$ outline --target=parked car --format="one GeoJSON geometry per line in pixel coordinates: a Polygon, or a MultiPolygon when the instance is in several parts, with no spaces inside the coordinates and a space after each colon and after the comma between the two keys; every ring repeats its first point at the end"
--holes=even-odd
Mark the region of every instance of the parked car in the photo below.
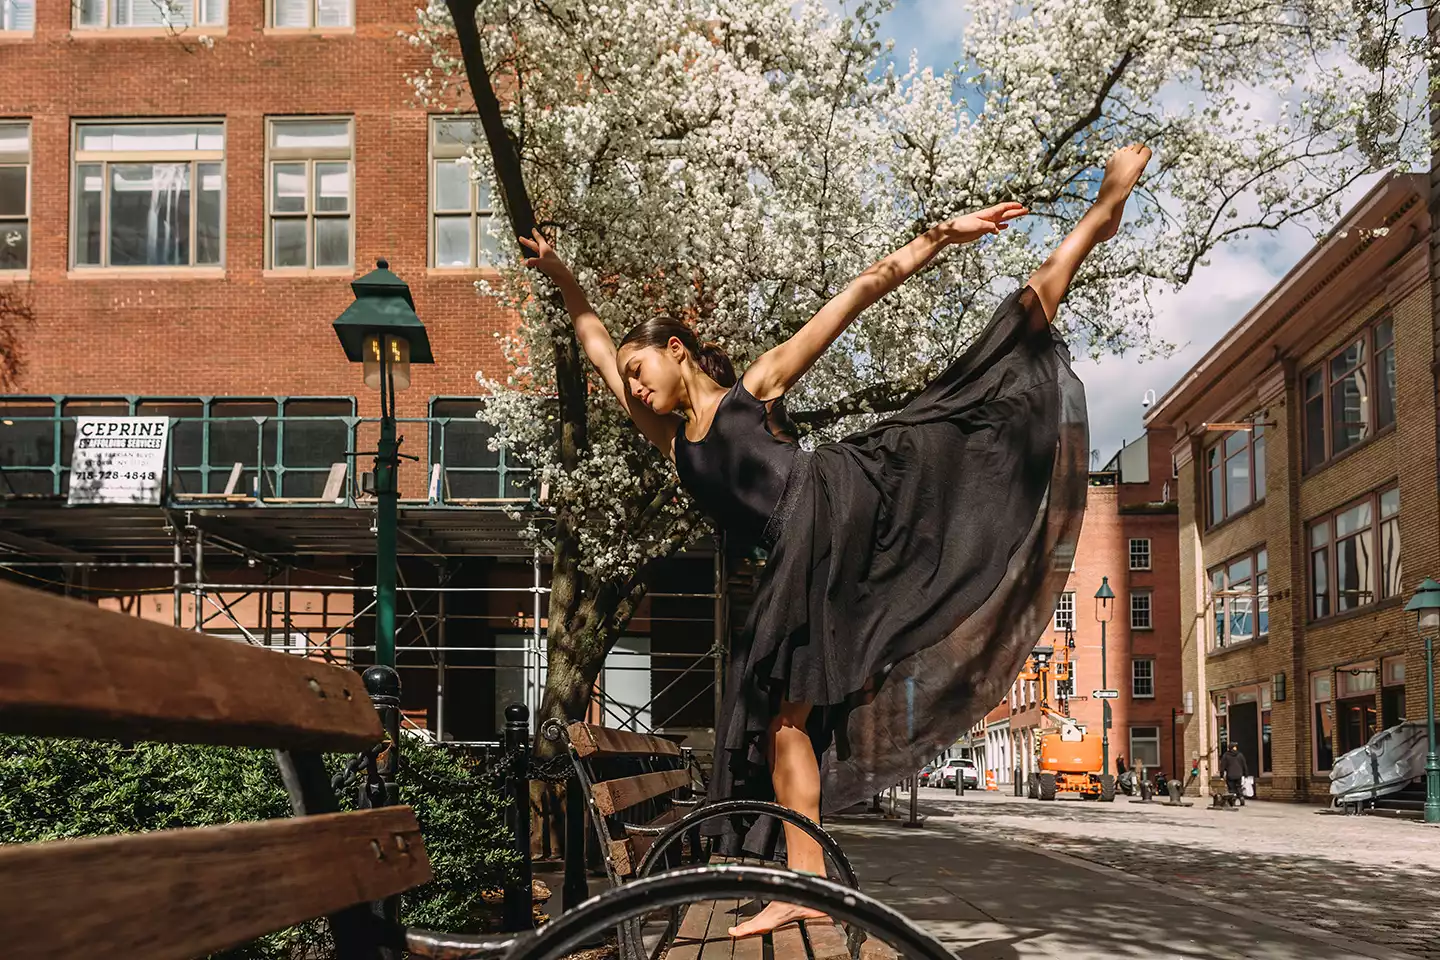
{"type": "Polygon", "coordinates": [[[956,784],[956,777],[961,776],[964,787],[978,789],[980,784],[978,769],[971,760],[963,758],[952,758],[945,761],[931,775],[929,779],[930,785],[942,787],[954,788],[956,784]]]}
{"type": "MultiPolygon", "coordinates": [[[[930,780],[935,771],[936,767],[935,763],[928,763],[919,771],[918,776],[920,786],[927,786],[931,785],[930,780]]],[[[935,784],[938,785],[938,779],[935,784]]]]}

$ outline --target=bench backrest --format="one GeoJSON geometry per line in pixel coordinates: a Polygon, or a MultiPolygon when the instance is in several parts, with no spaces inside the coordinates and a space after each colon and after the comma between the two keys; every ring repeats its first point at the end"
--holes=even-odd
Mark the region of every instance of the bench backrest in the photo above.
{"type": "MultiPolygon", "coordinates": [[[[337,916],[359,904],[395,895],[430,880],[431,872],[413,812],[406,806],[343,813],[324,812],[289,819],[43,843],[0,845],[0,923],[8,955],[61,957],[140,956],[153,960],[202,956],[318,916],[337,916]]],[[[383,730],[357,673],[345,668],[100,610],[92,605],[0,582],[0,621],[7,635],[0,645],[0,733],[260,747],[297,752],[305,769],[318,770],[318,751],[358,751],[381,741],[383,730]]],[[[341,955],[361,956],[342,943],[341,955]]]]}
{"type": "Polygon", "coordinates": [[[687,760],[678,744],[664,738],[576,722],[565,727],[565,735],[583,788],[593,800],[591,812],[608,872],[616,882],[631,875],[658,832],[684,812],[693,779],[687,760]]]}

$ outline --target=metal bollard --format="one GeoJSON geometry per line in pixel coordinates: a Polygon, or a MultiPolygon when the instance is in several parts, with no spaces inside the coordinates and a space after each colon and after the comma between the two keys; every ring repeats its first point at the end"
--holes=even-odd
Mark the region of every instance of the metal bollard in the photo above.
{"type": "Polygon", "coordinates": [[[508,767],[506,825],[511,832],[520,863],[517,877],[507,884],[504,891],[503,925],[506,932],[533,929],[533,892],[530,841],[530,798],[529,779],[531,750],[528,709],[521,703],[511,703],[505,710],[504,742],[508,767]]]}
{"type": "Polygon", "coordinates": [[[958,797],[964,797],[964,782],[963,769],[956,766],[955,795],[958,797]]]}
{"type": "Polygon", "coordinates": [[[919,778],[917,773],[909,779],[910,788],[909,797],[909,817],[902,825],[908,828],[918,828],[924,826],[924,820],[918,816],[918,800],[919,778]]]}
{"type": "Polygon", "coordinates": [[[375,665],[364,671],[362,681],[376,709],[390,745],[377,759],[377,772],[383,783],[383,795],[372,795],[365,785],[361,787],[360,806],[365,808],[398,804],[398,786],[396,782],[401,744],[399,732],[400,721],[401,682],[397,672],[391,666],[375,665]]]}
{"type": "MultiPolygon", "coordinates": [[[[401,682],[397,671],[388,665],[378,664],[364,670],[362,681],[377,712],[389,744],[376,760],[375,771],[381,782],[373,785],[367,775],[360,783],[357,804],[361,809],[399,804],[398,784],[396,780],[401,742],[399,730],[400,722],[401,682]]],[[[398,924],[400,899],[397,895],[372,903],[371,910],[385,922],[398,924]]],[[[381,947],[376,955],[381,960],[399,960],[400,951],[389,947],[381,947]]]]}

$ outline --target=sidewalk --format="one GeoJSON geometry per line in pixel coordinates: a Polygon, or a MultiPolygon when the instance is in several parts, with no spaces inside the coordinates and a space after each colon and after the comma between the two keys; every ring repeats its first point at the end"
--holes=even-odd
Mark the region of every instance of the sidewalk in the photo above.
{"type": "MultiPolygon", "coordinates": [[[[1027,841],[1006,838],[1002,829],[976,829],[975,814],[993,812],[1068,820],[1077,814],[1122,818],[1140,808],[1066,803],[1001,806],[995,794],[977,794],[961,800],[922,800],[921,811],[929,814],[924,829],[904,828],[901,822],[855,812],[826,821],[847,852],[866,890],[936,933],[963,960],[1011,960],[1018,957],[1081,960],[1106,957],[1217,958],[1224,960],[1335,960],[1372,957],[1393,960],[1426,955],[1402,952],[1395,944],[1380,946],[1310,926],[1299,918],[1289,919],[1138,877],[1049,848],[1043,838],[1027,841]]],[[[1348,896],[1336,890],[1309,890],[1310,900],[1348,896]]],[[[1197,820],[1197,826],[1212,831],[1223,822],[1197,820]]]]}

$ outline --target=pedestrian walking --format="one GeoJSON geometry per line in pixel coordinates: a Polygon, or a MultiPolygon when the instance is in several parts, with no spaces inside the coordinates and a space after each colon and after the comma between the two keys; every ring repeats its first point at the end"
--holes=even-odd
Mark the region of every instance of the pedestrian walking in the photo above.
{"type": "Polygon", "coordinates": [[[1248,765],[1244,755],[1240,752],[1236,743],[1231,743],[1229,749],[1221,755],[1219,762],[1219,772],[1226,782],[1228,792],[1238,798],[1239,805],[1244,806],[1243,782],[1245,777],[1249,776],[1248,765]]]}

